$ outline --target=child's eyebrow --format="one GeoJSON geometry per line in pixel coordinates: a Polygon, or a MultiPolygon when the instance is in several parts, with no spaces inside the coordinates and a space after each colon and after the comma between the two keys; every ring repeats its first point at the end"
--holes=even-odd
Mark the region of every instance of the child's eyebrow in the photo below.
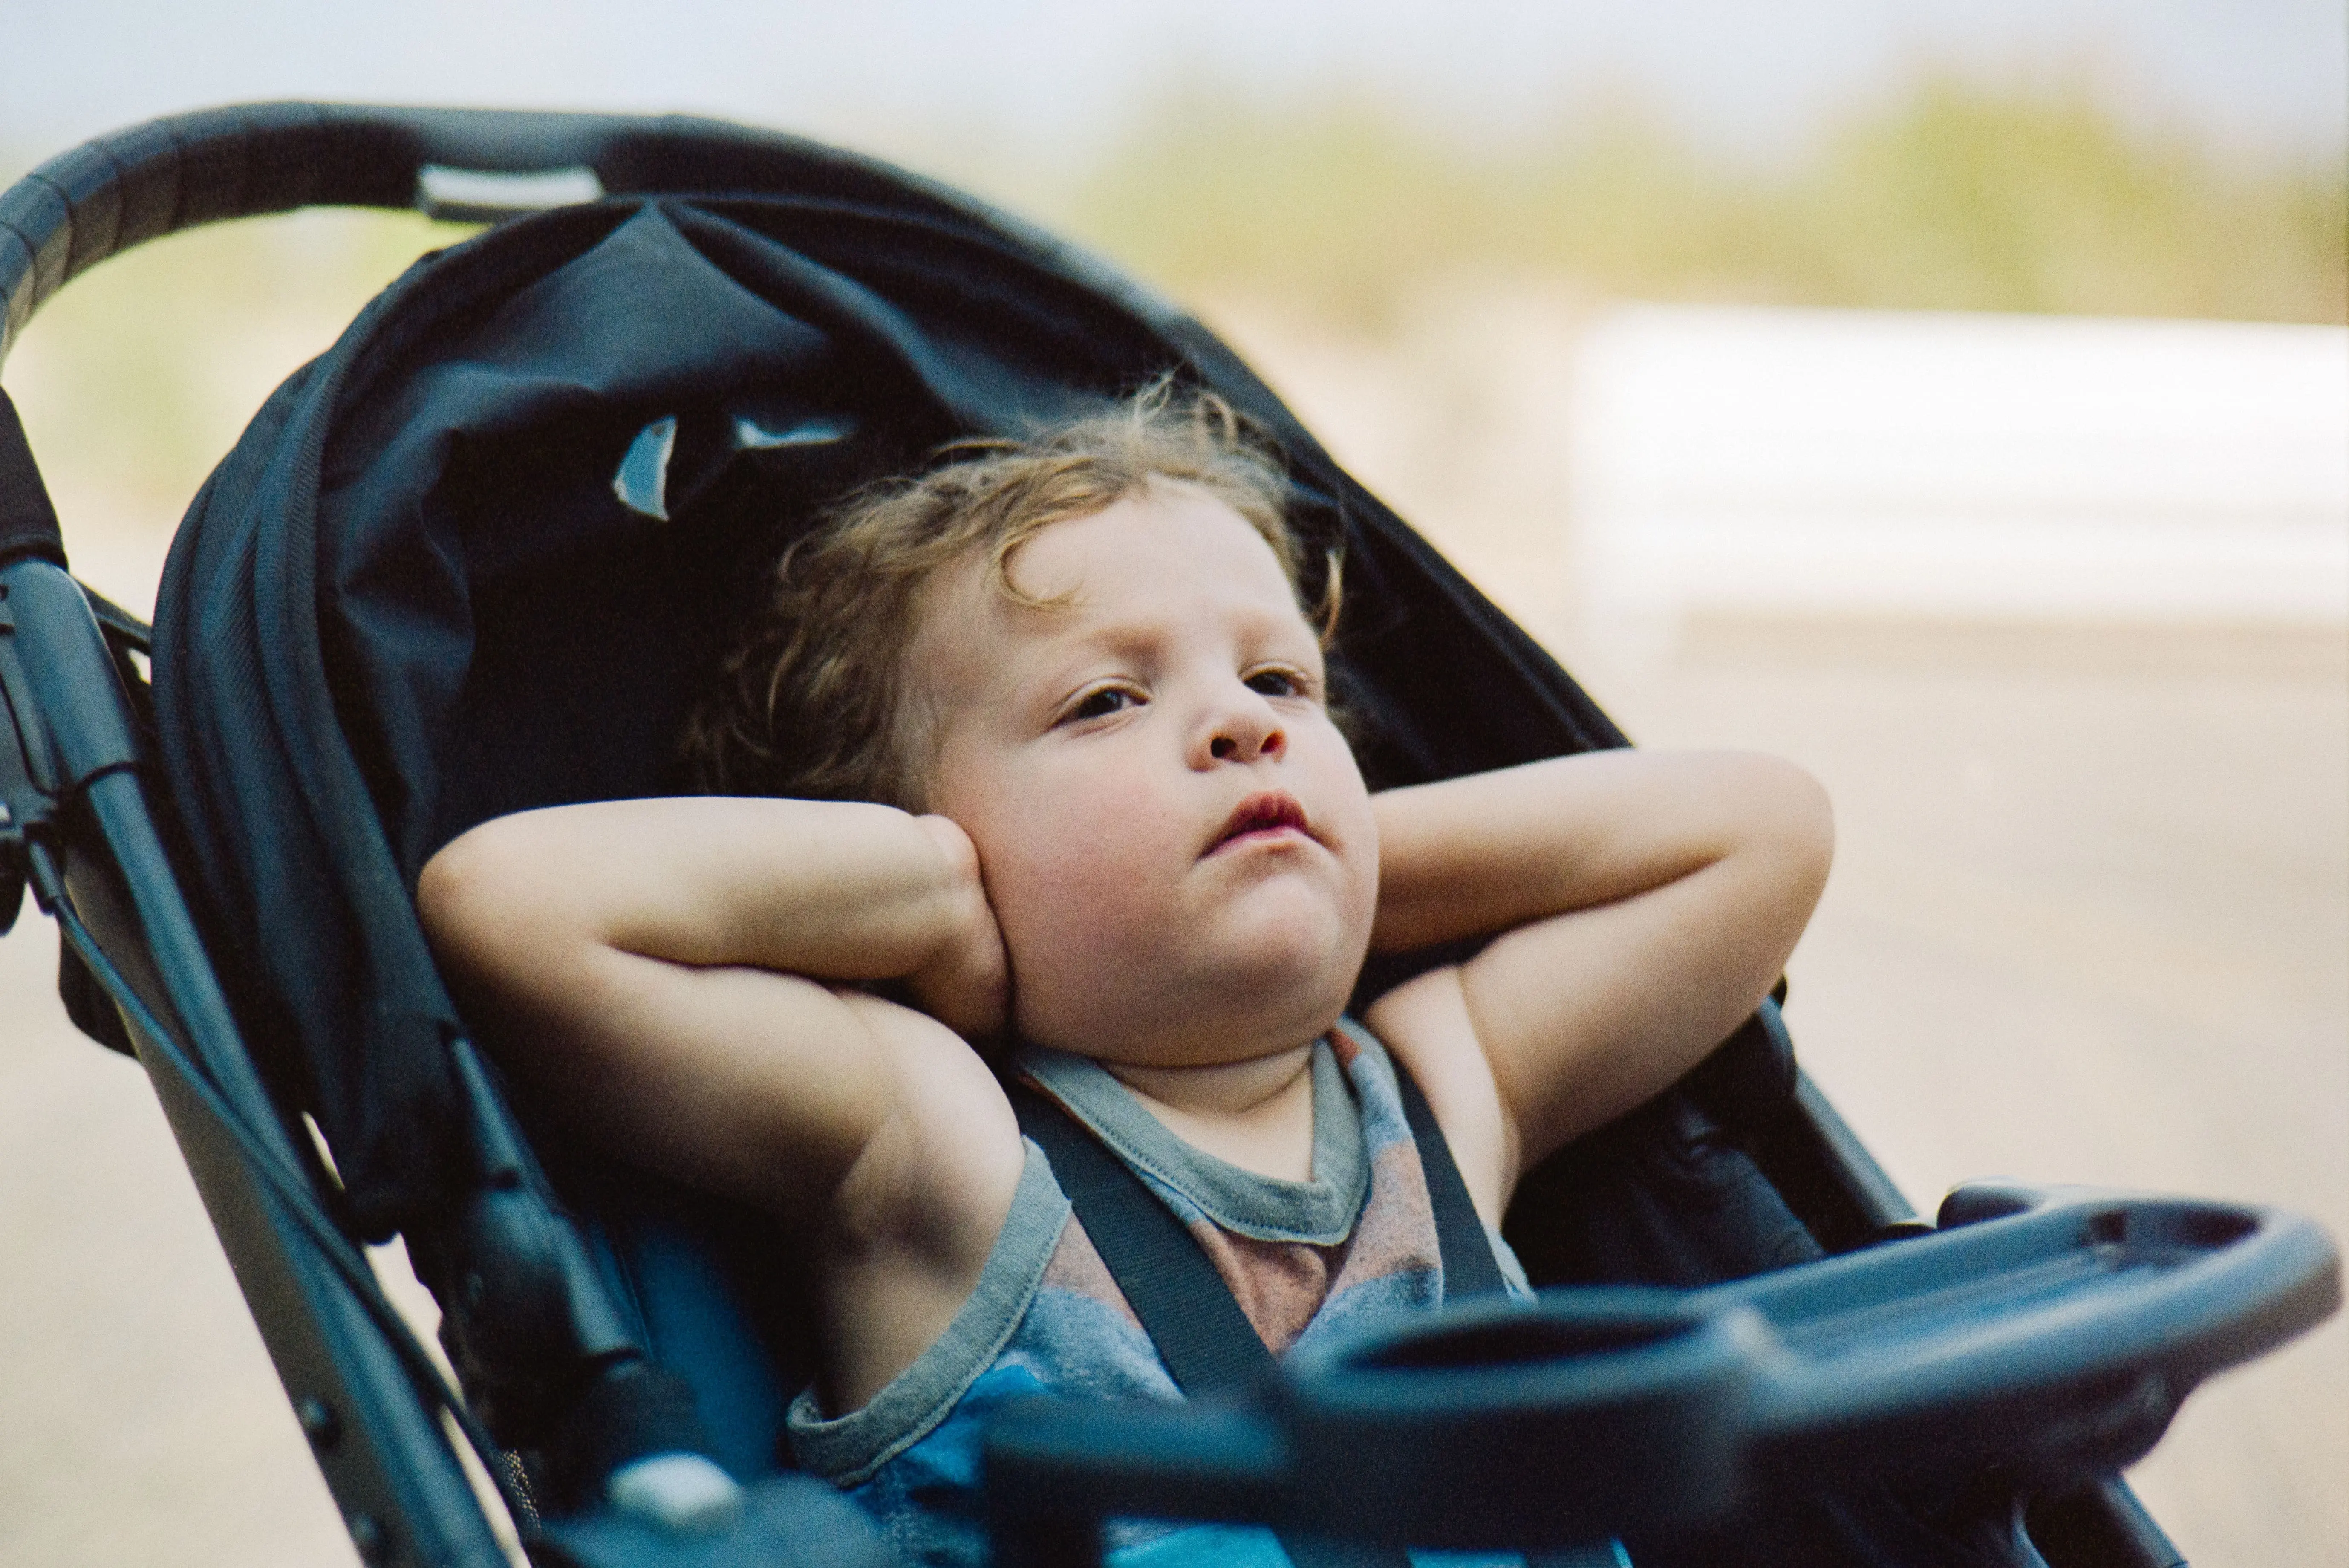
{"type": "Polygon", "coordinates": [[[1050,684],[1069,679],[1071,670],[1106,658],[1123,663],[1147,664],[1164,651],[1177,629],[1164,623],[1139,628],[1126,619],[1086,628],[1071,628],[1056,639],[1048,659],[1050,684]]]}
{"type": "MultiPolygon", "coordinates": [[[[1170,610],[1163,613],[1122,616],[1117,618],[1066,628],[1061,638],[1071,645],[1071,658],[1086,653],[1103,653],[1121,658],[1144,658],[1159,652],[1195,629],[1195,620],[1181,612],[1170,610]]],[[[1319,649],[1319,640],[1300,612],[1240,605],[1228,610],[1230,627],[1242,643],[1278,643],[1293,639],[1301,645],[1319,649]]]]}

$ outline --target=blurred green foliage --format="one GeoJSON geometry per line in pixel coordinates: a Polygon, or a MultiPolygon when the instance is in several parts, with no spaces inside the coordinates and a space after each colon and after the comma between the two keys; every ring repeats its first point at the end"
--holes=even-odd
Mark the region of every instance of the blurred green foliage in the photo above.
{"type": "Polygon", "coordinates": [[[160,241],[98,265],[57,295],[26,328],[5,366],[5,379],[54,489],[88,483],[110,489],[121,499],[186,501],[280,379],[332,343],[364,304],[424,251],[452,243],[472,231],[411,214],[325,210],[221,224],[160,241]]]}
{"type": "MultiPolygon", "coordinates": [[[[1065,178],[1002,147],[976,181],[1106,252],[1178,296],[1259,296],[1366,330],[1394,321],[1429,285],[1495,276],[1556,279],[1589,296],[2342,322],[2344,318],[2344,181],[2338,168],[2250,167],[2118,122],[2085,83],[2005,91],[1941,76],[1857,115],[1799,159],[1774,167],[1702,154],[1633,99],[1604,98],[1539,135],[1478,143],[1416,121],[1369,94],[1272,103],[1211,88],[1171,92],[1085,174],[1065,178]]],[[[98,487],[175,513],[279,379],[329,344],[363,303],[419,254],[465,234],[408,213],[317,213],[228,224],[165,241],[102,265],[66,291],[33,323],[5,371],[55,484],[98,487]]]]}
{"type": "Polygon", "coordinates": [[[1535,138],[1476,146],[1414,124],[1365,96],[1268,107],[1210,89],[1172,93],[1093,176],[1062,214],[1076,233],[1179,295],[1238,288],[1314,303],[1338,317],[1375,323],[1438,274],[1497,272],[1569,279],[1599,296],[1813,305],[2342,322],[2349,293],[2343,170],[2246,165],[2117,121],[2085,82],[2003,90],[1942,75],[1852,119],[1791,165],[1773,169],[1702,154],[1634,102],[1604,99],[1535,138]]]}

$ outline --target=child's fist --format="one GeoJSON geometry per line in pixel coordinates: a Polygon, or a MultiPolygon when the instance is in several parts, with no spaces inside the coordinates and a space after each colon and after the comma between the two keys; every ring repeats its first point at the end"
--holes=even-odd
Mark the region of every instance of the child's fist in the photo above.
{"type": "Polygon", "coordinates": [[[960,826],[943,815],[924,815],[916,820],[931,834],[947,860],[949,877],[949,909],[946,934],[931,958],[905,978],[907,987],[921,1008],[970,1041],[985,1041],[1003,1032],[1009,1019],[1009,976],[1004,941],[986,894],[976,848],[960,826]]]}

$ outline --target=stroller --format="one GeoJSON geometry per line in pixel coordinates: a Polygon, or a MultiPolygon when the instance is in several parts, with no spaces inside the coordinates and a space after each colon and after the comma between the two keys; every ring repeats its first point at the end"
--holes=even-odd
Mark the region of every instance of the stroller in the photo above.
{"type": "MultiPolygon", "coordinates": [[[[766,1220],[573,1148],[510,1100],[433,969],[411,903],[423,860],[470,825],[527,806],[678,791],[670,737],[763,562],[829,499],[968,434],[1019,434],[1168,375],[1220,394],[1279,443],[1306,536],[1345,554],[1348,595],[1332,667],[1374,788],[1627,742],[1559,667],[1333,462],[1249,369],[1198,324],[1096,260],[947,189],[808,141],[704,120],[272,104],[161,119],[69,151],[0,195],[0,350],[64,282],[113,253],[201,223],[319,204],[426,208],[494,226],[417,265],[273,396],[195,502],[173,545],[152,630],[79,587],[14,410],[0,406],[0,929],[29,890],[65,934],[58,987],[82,1031],[145,1064],[360,1557],[371,1564],[498,1564],[501,1504],[532,1562],[589,1567],[893,1561],[862,1513],[790,1464],[781,1412],[811,1365],[800,1286],[766,1220]],[[399,1234],[441,1307],[452,1388],[378,1288],[359,1245],[399,1234]]],[[[1527,1176],[1504,1228],[1543,1295],[1535,1306],[1465,1303],[1181,1406],[1038,1403],[999,1417],[986,1449],[987,1525],[1003,1561],[1096,1562],[1103,1520],[1130,1515],[1273,1524],[1302,1561],[1402,1561],[1402,1547],[1524,1548],[1552,1560],[1680,1563],[2168,1568],[2181,1560],[2119,1480],[2203,1376],[2280,1345],[2338,1306],[2337,1256],[2314,1226],[2264,1210],[2076,1190],[1969,1186],[1922,1222],[1800,1068],[1772,1002],[1674,1088],[1527,1176]]],[[[1449,954],[1374,965],[1358,1002],[1449,954]]]]}

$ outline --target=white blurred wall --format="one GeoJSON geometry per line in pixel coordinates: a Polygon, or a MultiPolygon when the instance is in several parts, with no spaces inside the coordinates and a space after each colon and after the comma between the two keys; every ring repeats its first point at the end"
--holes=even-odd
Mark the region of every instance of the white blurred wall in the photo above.
{"type": "Polygon", "coordinates": [[[1585,624],[1601,642],[1654,650],[1702,611],[2349,627],[2349,330],[2321,327],[1906,313],[1641,306],[1611,312],[1580,340],[1568,434],[1576,577],[1585,624]]]}

